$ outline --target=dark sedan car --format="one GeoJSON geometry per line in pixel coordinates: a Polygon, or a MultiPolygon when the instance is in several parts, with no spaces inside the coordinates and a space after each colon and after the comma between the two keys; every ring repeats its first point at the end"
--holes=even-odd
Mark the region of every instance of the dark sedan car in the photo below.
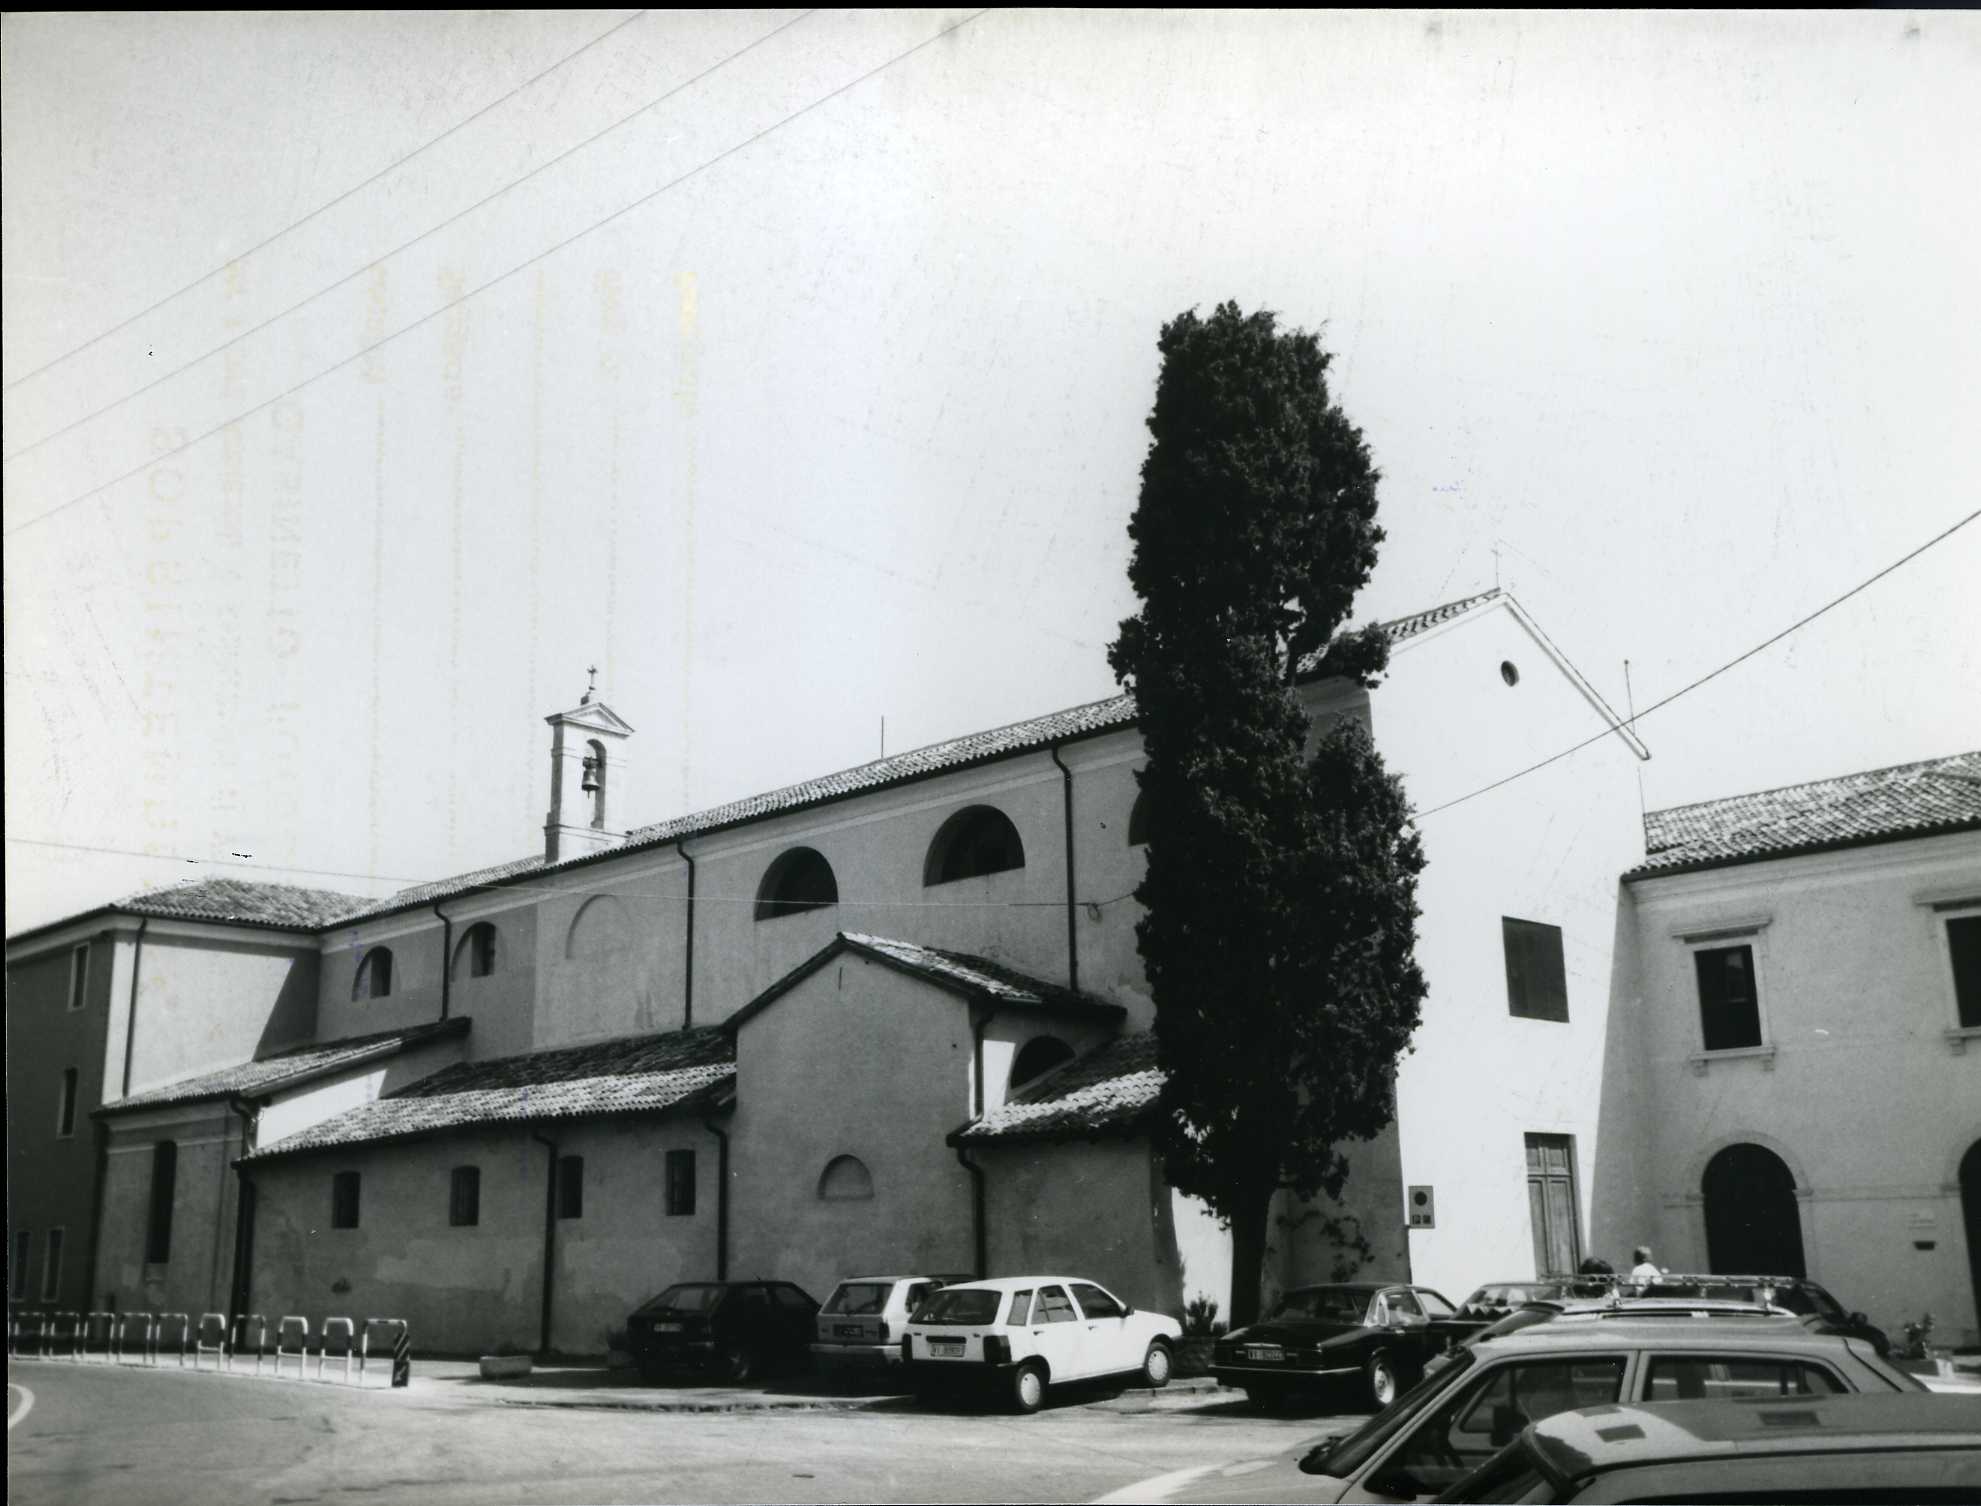
{"type": "Polygon", "coordinates": [[[1453,1305],[1434,1289],[1401,1284],[1357,1283],[1303,1287],[1287,1291],[1266,1319],[1222,1337],[1214,1347],[1212,1371],[1221,1384],[1243,1388],[1255,1405],[1273,1405],[1298,1386],[1358,1379],[1377,1409],[1387,1406],[1453,1339],[1463,1339],[1474,1325],[1461,1323],[1453,1305]]]}
{"type": "Polygon", "coordinates": [[[740,1382],[777,1367],[799,1368],[806,1362],[820,1304],[798,1287],[782,1281],[683,1283],[672,1286],[637,1309],[628,1321],[628,1342],[643,1379],[654,1380],[670,1368],[689,1366],[710,1370],[724,1379],[740,1382]]]}

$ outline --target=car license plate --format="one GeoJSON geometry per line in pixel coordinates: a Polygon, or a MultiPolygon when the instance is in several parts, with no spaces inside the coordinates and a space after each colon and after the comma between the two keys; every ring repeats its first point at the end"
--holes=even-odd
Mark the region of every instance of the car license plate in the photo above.
{"type": "Polygon", "coordinates": [[[838,1324],[833,1326],[835,1335],[841,1338],[860,1338],[863,1334],[863,1329],[861,1325],[855,1324],[838,1324]]]}
{"type": "Polygon", "coordinates": [[[1258,1362],[1281,1362],[1284,1358],[1281,1346],[1273,1344],[1251,1344],[1243,1347],[1246,1359],[1258,1362]]]}
{"type": "Polygon", "coordinates": [[[943,1358],[961,1358],[964,1353],[964,1341],[960,1339],[930,1339],[929,1346],[931,1356],[943,1358]]]}
{"type": "Polygon", "coordinates": [[[680,1323],[670,1322],[654,1322],[652,1326],[652,1331],[658,1333],[678,1333],[683,1331],[684,1325],[680,1323]]]}

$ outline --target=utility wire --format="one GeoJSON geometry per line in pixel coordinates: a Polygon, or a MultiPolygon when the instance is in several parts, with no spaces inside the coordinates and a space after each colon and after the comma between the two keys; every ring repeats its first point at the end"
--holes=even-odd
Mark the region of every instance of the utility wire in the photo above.
{"type": "Polygon", "coordinates": [[[7,383],[0,390],[8,392],[80,354],[144,318],[324,214],[456,134],[594,48],[648,13],[643,9],[594,38],[440,134],[382,168],[369,177],[208,272],[62,354],[7,383]]]}
{"type": "Polygon", "coordinates": [[[8,464],[131,402],[218,355],[228,351],[319,300],[359,280],[369,272],[430,237],[445,230],[683,92],[817,12],[807,10],[574,145],[452,215],[432,225],[351,272],[137,388],[3,456],[8,464]]]}
{"type": "Polygon", "coordinates": [[[1767,639],[1611,727],[1502,778],[1413,816],[1416,821],[1446,811],[1531,774],[1610,736],[1613,731],[1628,728],[1790,636],[1932,548],[1981,517],[1981,510],[1977,510],[1854,586],[1767,639]]]}
{"type": "Polygon", "coordinates": [[[322,369],[294,385],[122,473],[4,531],[0,536],[11,536],[35,526],[138,475],[290,397],[399,338],[433,321],[452,307],[469,300],[612,223],[923,50],[948,37],[988,13],[987,6],[897,54],[603,218],[448,301],[410,323],[322,369]]]}

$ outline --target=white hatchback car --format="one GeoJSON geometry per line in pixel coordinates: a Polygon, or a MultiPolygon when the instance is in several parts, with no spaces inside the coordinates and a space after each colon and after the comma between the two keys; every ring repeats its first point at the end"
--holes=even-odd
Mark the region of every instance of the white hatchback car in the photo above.
{"type": "Polygon", "coordinates": [[[918,1391],[926,1393],[946,1384],[973,1382],[1002,1388],[1012,1405],[1021,1412],[1037,1411],[1050,1384],[1107,1376],[1139,1375],[1143,1383],[1156,1388],[1167,1383],[1182,1326],[1167,1315],[1136,1310],[1093,1282],[1041,1274],[960,1283],[937,1290],[912,1316],[902,1341],[902,1354],[918,1391]]]}
{"type": "Polygon", "coordinates": [[[900,1337],[910,1316],[932,1292],[953,1281],[970,1278],[927,1275],[891,1276],[856,1276],[840,1282],[822,1306],[816,1318],[816,1337],[810,1348],[815,1367],[826,1370],[860,1367],[898,1367],[903,1359],[900,1337]]]}

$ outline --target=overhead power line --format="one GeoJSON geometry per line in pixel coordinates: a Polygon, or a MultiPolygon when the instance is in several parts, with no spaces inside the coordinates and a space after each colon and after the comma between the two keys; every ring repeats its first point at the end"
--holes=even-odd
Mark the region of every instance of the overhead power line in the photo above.
{"type": "Polygon", "coordinates": [[[315,302],[363,278],[368,272],[464,219],[688,89],[817,12],[805,11],[527,172],[457,212],[432,225],[360,267],[121,396],[3,456],[8,464],[131,402],[218,355],[236,347],[315,302]]]}
{"type": "Polygon", "coordinates": [[[42,523],[198,445],[238,423],[284,401],[308,387],[436,319],[450,309],[473,298],[647,204],[910,57],[973,23],[991,10],[986,6],[897,54],[595,222],[449,300],[397,330],[323,368],[303,380],[119,474],[3,531],[7,538],[42,523]]]}
{"type": "Polygon", "coordinates": [[[224,272],[227,268],[259,253],[284,237],[316,219],[447,140],[648,14],[647,10],[640,10],[508,91],[499,98],[380,169],[367,178],[173,292],[8,383],[1,390],[9,392],[113,336],[224,272]]]}
{"type": "Polygon", "coordinates": [[[1937,545],[1981,517],[1981,510],[1977,510],[1782,630],[1611,727],[1589,737],[1513,773],[1415,815],[1416,821],[1443,812],[1504,786],[1559,761],[1611,735],[1618,728],[1628,728],[1790,636],[1937,545]]]}

